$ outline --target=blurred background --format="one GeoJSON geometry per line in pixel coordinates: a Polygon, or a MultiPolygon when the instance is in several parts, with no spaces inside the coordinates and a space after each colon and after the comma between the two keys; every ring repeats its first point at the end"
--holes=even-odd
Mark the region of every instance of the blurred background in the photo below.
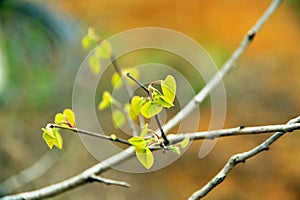
{"type": "MultiPolygon", "coordinates": [[[[81,39],[88,27],[93,26],[103,38],[133,28],[151,26],[170,28],[192,37],[205,48],[219,67],[223,64],[249,29],[269,5],[271,1],[235,0],[210,1],[202,0],[182,1],[178,0],[152,1],[98,1],[94,0],[78,1],[66,0],[28,1],[0,0],[0,160],[0,186],[0,195],[36,189],[57,182],[74,175],[91,166],[97,162],[82,145],[78,137],[70,134],[64,134],[64,151],[50,151],[42,139],[41,128],[53,120],[54,114],[72,106],[72,89],[76,73],[86,54],[81,48],[81,39]],[[12,191],[8,189],[18,185],[18,181],[9,178],[39,161],[46,170],[44,174],[12,191]]],[[[300,3],[296,0],[286,0],[279,8],[262,29],[238,62],[238,66],[224,81],[227,97],[227,113],[225,128],[242,125],[249,126],[283,123],[300,114],[300,82],[299,78],[300,54],[300,3]]],[[[211,153],[203,159],[197,158],[202,141],[194,142],[187,152],[177,161],[162,170],[145,174],[128,174],[112,170],[102,173],[104,177],[127,181],[131,184],[131,188],[126,189],[115,186],[108,186],[97,184],[89,184],[51,199],[131,199],[186,199],[215,175],[223,166],[232,154],[242,152],[254,147],[266,139],[269,135],[220,138],[211,153]]],[[[272,145],[270,150],[261,154],[238,166],[231,172],[225,181],[208,195],[205,199],[287,199],[291,200],[300,199],[300,131],[288,134],[272,145]]],[[[201,108],[201,119],[199,130],[206,130],[210,119],[210,107],[205,104],[201,108]]],[[[39,168],[33,168],[34,173],[30,172],[28,177],[22,176],[23,181],[39,175],[39,168]]],[[[192,84],[197,88],[197,81],[192,84]]]]}

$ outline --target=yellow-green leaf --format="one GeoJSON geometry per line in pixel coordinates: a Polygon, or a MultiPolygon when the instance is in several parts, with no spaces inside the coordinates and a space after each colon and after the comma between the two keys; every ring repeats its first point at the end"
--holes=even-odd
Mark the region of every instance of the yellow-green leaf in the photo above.
{"type": "Polygon", "coordinates": [[[44,131],[43,134],[43,138],[49,148],[52,149],[53,147],[55,142],[55,138],[53,137],[52,137],[44,131]]]}
{"type": "Polygon", "coordinates": [[[148,133],[150,129],[148,128],[148,124],[146,123],[142,129],[140,136],[140,137],[144,138],[148,133]]]}
{"type": "Polygon", "coordinates": [[[156,115],[162,110],[162,106],[161,105],[156,103],[152,101],[149,101],[143,105],[140,111],[141,111],[141,114],[146,118],[150,118],[156,115]]]}
{"type": "Polygon", "coordinates": [[[57,128],[48,128],[48,126],[45,130],[45,128],[41,129],[43,130],[43,138],[46,143],[51,150],[54,147],[52,146],[56,146],[60,149],[62,149],[63,142],[60,133],[59,133],[57,128]]]}
{"type": "Polygon", "coordinates": [[[133,112],[131,104],[127,103],[125,103],[124,107],[126,111],[129,115],[129,117],[133,120],[135,120],[137,118],[137,114],[136,116],[134,112],[133,112]]]}
{"type": "Polygon", "coordinates": [[[189,143],[189,137],[185,137],[184,140],[183,140],[180,142],[181,148],[185,148],[189,143]]]}
{"type": "Polygon", "coordinates": [[[86,49],[90,48],[92,41],[88,35],[85,35],[82,39],[82,45],[84,49],[86,49]]]}
{"type": "Polygon", "coordinates": [[[88,31],[88,33],[83,37],[82,41],[82,45],[84,49],[90,49],[97,45],[98,40],[100,40],[99,36],[96,34],[93,28],[89,28],[88,31]]]}
{"type": "Polygon", "coordinates": [[[108,41],[104,40],[96,47],[95,51],[95,55],[99,58],[106,59],[111,57],[112,53],[112,49],[111,45],[108,41]]]}
{"type": "Polygon", "coordinates": [[[112,103],[113,100],[111,99],[113,99],[111,95],[108,91],[104,91],[102,95],[102,101],[99,103],[98,108],[100,110],[102,110],[109,107],[112,103]]]}
{"type": "Polygon", "coordinates": [[[54,145],[58,147],[60,149],[62,149],[63,143],[62,137],[61,136],[59,132],[58,133],[58,129],[55,129],[54,127],[53,132],[55,135],[56,139],[54,145]]]}
{"type": "Polygon", "coordinates": [[[136,148],[135,151],[136,149],[136,154],[137,158],[140,162],[146,169],[150,169],[152,166],[154,162],[154,158],[152,153],[150,149],[148,148],[144,148],[140,149],[136,148]]]}
{"type": "Polygon", "coordinates": [[[170,108],[170,107],[174,106],[173,102],[166,97],[162,95],[158,95],[154,97],[154,102],[161,105],[166,108],[170,108]]]}
{"type": "Polygon", "coordinates": [[[177,146],[172,145],[168,146],[168,149],[175,153],[176,154],[180,155],[180,148],[177,146]]]}
{"type": "Polygon", "coordinates": [[[55,116],[55,124],[63,126],[69,127],[66,122],[67,122],[63,114],[61,113],[57,113],[55,116]]]}
{"type": "Polygon", "coordinates": [[[75,117],[74,112],[70,109],[66,109],[62,112],[64,113],[57,113],[55,116],[55,124],[67,127],[75,127],[75,117]]]}
{"type": "Polygon", "coordinates": [[[46,127],[47,128],[42,128],[43,133],[49,136],[50,137],[55,138],[55,136],[52,131],[52,128],[46,127]]]}
{"type": "Polygon", "coordinates": [[[70,109],[66,109],[63,111],[63,114],[66,118],[67,122],[73,127],[75,127],[75,116],[74,112],[70,109]]]}
{"type": "Polygon", "coordinates": [[[170,75],[168,75],[161,83],[161,88],[164,96],[166,97],[172,102],[174,101],[176,93],[176,82],[174,77],[170,75]]]}
{"type": "Polygon", "coordinates": [[[125,123],[126,119],[125,115],[119,110],[115,110],[113,113],[112,118],[113,123],[115,128],[119,128],[125,123]]]}
{"type": "Polygon", "coordinates": [[[122,87],[123,86],[123,82],[120,76],[117,72],[115,72],[112,77],[111,81],[112,85],[115,89],[118,89],[122,87]]]}
{"type": "Polygon", "coordinates": [[[145,147],[147,143],[144,138],[143,138],[139,136],[135,136],[133,137],[128,140],[130,144],[136,147],[137,148],[145,148],[145,147]]]}
{"type": "Polygon", "coordinates": [[[91,71],[96,75],[98,75],[100,73],[101,69],[101,64],[99,59],[93,54],[89,56],[88,61],[91,71]]]}
{"type": "Polygon", "coordinates": [[[136,116],[138,116],[140,112],[143,105],[145,104],[146,100],[143,98],[138,96],[134,96],[131,101],[131,104],[132,110],[136,116]]]}

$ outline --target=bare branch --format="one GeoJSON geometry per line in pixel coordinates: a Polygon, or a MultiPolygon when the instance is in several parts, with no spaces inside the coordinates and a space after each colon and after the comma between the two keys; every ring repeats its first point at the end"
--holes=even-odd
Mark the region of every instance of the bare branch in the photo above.
{"type": "Polygon", "coordinates": [[[267,10],[265,12],[248,32],[248,33],[241,42],[240,44],[225,63],[220,70],[219,73],[216,73],[203,89],[180,111],[162,127],[166,134],[167,133],[178,124],[181,120],[185,118],[200,104],[201,104],[210,93],[235,66],[236,62],[245,50],[249,45],[265,23],[280,4],[283,0],[274,0],[267,10]]]}
{"type": "Polygon", "coordinates": [[[130,184],[126,182],[113,180],[109,179],[94,175],[93,175],[91,176],[90,176],[89,180],[92,182],[96,182],[103,183],[109,185],[116,185],[124,187],[130,187],[130,184]]]}
{"type": "Polygon", "coordinates": [[[1,183],[0,184],[0,192],[3,194],[9,193],[22,186],[34,180],[39,177],[47,171],[58,161],[61,156],[57,149],[53,151],[49,151],[46,153],[33,164],[27,168],[16,174],[8,178],[1,183]]]}
{"type": "Polygon", "coordinates": [[[187,137],[191,140],[212,139],[220,137],[234,136],[241,135],[249,135],[265,133],[279,132],[291,132],[300,129],[300,123],[293,123],[293,124],[271,125],[264,126],[248,127],[242,127],[244,126],[234,128],[217,130],[199,132],[191,133],[174,134],[170,134],[169,133],[168,138],[172,145],[173,144],[180,142],[185,138],[187,137]]]}
{"type": "Polygon", "coordinates": [[[90,183],[90,177],[99,174],[109,169],[113,166],[134,156],[134,149],[130,147],[123,151],[95,165],[79,174],[72,177],[61,182],[33,191],[11,195],[0,198],[2,200],[25,200],[23,199],[30,200],[38,199],[55,196],[64,192],[75,188],[80,186],[84,184],[90,183]]]}
{"type": "MultiPolygon", "coordinates": [[[[195,200],[200,199],[206,195],[207,194],[224,180],[228,174],[234,167],[235,166],[240,163],[243,163],[248,159],[255,156],[263,151],[268,150],[271,144],[273,143],[286,133],[285,131],[279,131],[281,132],[277,132],[270,137],[262,143],[254,148],[250,150],[243,153],[236,154],[232,156],[231,157],[226,164],[218,174],[213,178],[203,187],[199,190],[194,193],[189,199],[190,200],[195,200]]],[[[291,120],[286,124],[290,125],[288,124],[299,123],[300,121],[300,116],[298,116],[298,117],[291,120]]]]}

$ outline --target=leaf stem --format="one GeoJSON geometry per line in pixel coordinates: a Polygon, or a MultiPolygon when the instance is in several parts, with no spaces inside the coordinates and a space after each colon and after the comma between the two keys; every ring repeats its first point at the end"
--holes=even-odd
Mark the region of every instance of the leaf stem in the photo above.
{"type": "Polygon", "coordinates": [[[113,138],[110,136],[105,135],[89,131],[81,129],[68,127],[55,124],[50,124],[50,127],[53,128],[58,128],[74,132],[81,134],[82,134],[95,137],[102,139],[104,139],[112,141],[117,142],[131,146],[131,144],[126,140],[119,138],[113,138]]]}

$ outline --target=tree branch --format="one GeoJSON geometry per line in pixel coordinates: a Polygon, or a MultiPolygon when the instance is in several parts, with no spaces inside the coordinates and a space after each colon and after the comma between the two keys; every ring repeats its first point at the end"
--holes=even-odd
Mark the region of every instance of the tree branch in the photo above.
{"type": "Polygon", "coordinates": [[[174,134],[170,134],[169,133],[168,138],[172,145],[173,144],[179,143],[187,137],[191,140],[212,139],[220,137],[234,136],[243,135],[249,135],[265,133],[279,132],[291,132],[300,129],[300,123],[294,123],[292,124],[270,125],[265,126],[245,127],[242,126],[234,128],[217,130],[199,132],[191,133],[174,134]]]}
{"type": "MultiPolygon", "coordinates": [[[[277,132],[270,137],[262,143],[254,148],[250,150],[243,153],[236,154],[232,156],[231,157],[226,164],[217,175],[213,178],[203,187],[199,190],[194,193],[189,199],[190,200],[195,200],[200,199],[206,195],[207,194],[224,180],[228,174],[234,167],[235,166],[240,163],[243,163],[248,159],[264,151],[268,150],[271,144],[273,143],[286,133],[286,131],[279,131],[281,132],[277,132]]],[[[288,125],[300,122],[300,116],[298,116],[298,117],[291,120],[286,124],[288,125]]]]}
{"type": "Polygon", "coordinates": [[[221,68],[219,72],[214,75],[207,84],[188,104],[163,126],[163,130],[167,133],[178,124],[181,120],[185,118],[200,104],[201,104],[210,93],[223,79],[235,66],[236,62],[249,45],[265,23],[273,13],[283,0],[274,0],[269,7],[265,12],[248,32],[248,33],[242,40],[240,44],[221,68]]]}
{"type": "Polygon", "coordinates": [[[113,166],[134,156],[134,148],[131,147],[97,164],[77,175],[63,181],[43,188],[28,192],[16,194],[17,195],[11,195],[0,198],[2,200],[25,200],[23,199],[30,200],[38,199],[55,196],[64,192],[75,188],[80,186],[84,184],[90,183],[91,177],[92,177],[101,173],[109,169],[113,166]]]}
{"type": "MultiPolygon", "coordinates": [[[[134,156],[134,152],[133,147],[131,147],[107,159],[96,165],[73,177],[61,182],[42,188],[37,190],[4,197],[0,199],[3,200],[11,200],[32,199],[36,199],[54,196],[77,187],[81,185],[86,184],[91,182],[91,180],[96,181],[95,176],[105,171],[115,165],[134,156]]],[[[179,142],[185,138],[185,137],[189,137],[190,139],[199,140],[208,138],[221,137],[243,135],[252,134],[267,133],[271,132],[280,131],[271,137],[271,142],[267,140],[262,147],[254,151],[259,151],[259,152],[255,152],[256,154],[252,155],[246,152],[246,155],[251,157],[264,150],[266,150],[266,144],[270,145],[272,143],[280,137],[283,133],[292,131],[300,129],[300,116],[283,125],[271,125],[267,126],[247,127],[240,127],[228,129],[209,131],[203,132],[189,133],[174,135],[171,134],[167,136],[172,144],[179,142]]],[[[98,180],[107,184],[114,183],[114,185],[128,186],[130,184],[124,182],[114,181],[107,179],[97,177],[98,180]]],[[[237,154],[230,159],[234,157],[234,165],[245,160],[245,158],[241,157],[241,154],[237,154]],[[240,159],[236,159],[237,156],[240,159]]],[[[233,161],[229,161],[231,168],[233,168],[232,163],[233,161]]],[[[216,180],[213,180],[214,188],[216,185],[216,180]]],[[[226,170],[228,170],[228,163],[226,166],[226,170]]],[[[220,181],[219,175],[216,179],[220,181]]],[[[252,153],[253,150],[249,152],[252,153]]]]}
{"type": "MultiPolygon", "coordinates": [[[[183,119],[187,117],[194,109],[198,104],[202,103],[205,98],[209,95],[210,91],[214,89],[230,71],[235,65],[237,60],[249,45],[255,36],[270,16],[276,9],[282,1],[280,0],[274,0],[271,5],[243,39],[240,44],[220,70],[196,96],[179,112],[170,120],[163,126],[163,130],[167,133],[179,123],[183,119]]],[[[1,198],[2,200],[23,199],[37,199],[54,196],[84,184],[88,182],[86,181],[93,175],[98,174],[125,160],[129,159],[130,157],[134,156],[134,151],[132,147],[130,147],[123,151],[90,168],[79,174],[64,181],[34,191],[22,193],[15,195],[8,196],[1,198]]],[[[227,170],[233,164],[238,164],[235,162],[241,162],[248,158],[248,157],[251,152],[246,152],[246,155],[235,155],[228,163],[224,168],[227,170]]],[[[270,144],[276,140],[279,135],[283,134],[283,131],[278,133],[274,134],[275,140],[267,140],[265,144],[270,144]]],[[[257,152],[265,150],[265,146],[261,145],[256,148],[263,148],[256,151],[257,152]]],[[[222,175],[221,172],[217,175],[222,175]]],[[[213,179],[216,181],[217,179],[213,179]]]]}
{"type": "Polygon", "coordinates": [[[33,164],[20,172],[8,178],[1,183],[0,184],[0,193],[5,194],[9,193],[22,186],[34,180],[39,177],[51,168],[58,161],[61,156],[61,153],[57,151],[59,150],[55,150],[53,151],[49,151],[46,153],[41,157],[33,164]]]}
{"type": "Polygon", "coordinates": [[[113,180],[109,179],[94,175],[92,175],[91,177],[90,175],[89,181],[92,182],[96,182],[103,183],[109,185],[116,185],[124,187],[130,187],[130,184],[126,182],[113,180]]]}

